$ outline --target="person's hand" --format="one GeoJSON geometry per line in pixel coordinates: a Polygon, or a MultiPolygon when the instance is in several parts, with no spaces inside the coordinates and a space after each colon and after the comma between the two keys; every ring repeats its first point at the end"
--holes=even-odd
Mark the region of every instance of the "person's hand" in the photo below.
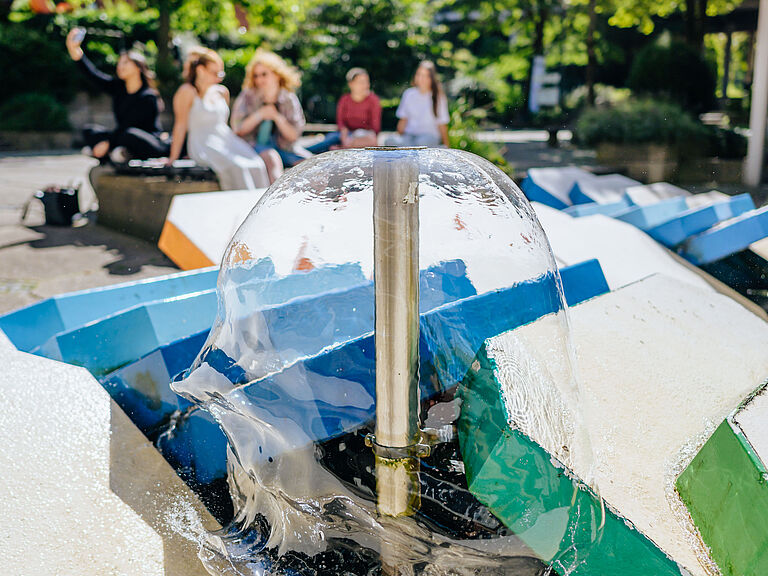
{"type": "Polygon", "coordinates": [[[279,112],[274,104],[266,104],[261,107],[259,111],[263,120],[270,120],[275,121],[279,115],[279,112]]]}
{"type": "Polygon", "coordinates": [[[83,52],[81,46],[82,40],[78,40],[77,36],[80,34],[77,28],[73,28],[68,34],[66,40],[66,46],[70,56],[74,61],[79,61],[83,56],[83,52]]]}

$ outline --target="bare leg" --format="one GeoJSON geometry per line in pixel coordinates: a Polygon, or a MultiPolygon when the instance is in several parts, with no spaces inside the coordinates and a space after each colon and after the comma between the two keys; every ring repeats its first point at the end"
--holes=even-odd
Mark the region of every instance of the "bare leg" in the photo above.
{"type": "Polygon", "coordinates": [[[276,150],[272,149],[261,151],[259,154],[266,166],[270,183],[273,183],[283,172],[283,165],[280,157],[276,150]]]}
{"type": "Polygon", "coordinates": [[[93,156],[97,158],[103,158],[108,153],[109,149],[109,141],[105,140],[100,142],[93,146],[92,151],[93,149],[93,156]]]}

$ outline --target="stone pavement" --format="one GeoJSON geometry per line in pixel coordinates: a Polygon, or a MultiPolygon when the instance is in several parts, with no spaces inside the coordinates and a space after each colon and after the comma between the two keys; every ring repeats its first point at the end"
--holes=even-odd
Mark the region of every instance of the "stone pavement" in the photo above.
{"type": "Polygon", "coordinates": [[[24,207],[36,190],[51,184],[67,184],[84,181],[81,193],[81,209],[86,210],[96,202],[87,180],[88,171],[96,161],[69,151],[65,153],[42,153],[38,155],[0,155],[0,314],[60,293],[167,274],[179,270],[152,244],[108,229],[84,219],[77,228],[45,226],[42,204],[37,200],[31,201],[25,220],[21,221],[24,207]]]}

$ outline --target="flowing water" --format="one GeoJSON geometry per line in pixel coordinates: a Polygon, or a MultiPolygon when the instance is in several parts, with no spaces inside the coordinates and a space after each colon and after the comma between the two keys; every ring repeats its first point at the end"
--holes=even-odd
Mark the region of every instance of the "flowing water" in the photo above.
{"type": "MultiPolygon", "coordinates": [[[[581,412],[578,381],[573,372],[566,307],[554,260],[541,227],[519,189],[499,171],[478,157],[454,151],[424,150],[407,153],[418,166],[420,305],[421,319],[420,422],[431,442],[429,456],[399,460],[392,477],[411,484],[415,513],[394,518],[377,513],[377,461],[365,437],[375,431],[375,389],[372,184],[380,151],[334,152],[300,164],[269,189],[233,239],[219,275],[219,314],[204,348],[191,368],[172,383],[175,390],[213,415],[228,439],[227,481],[235,519],[220,532],[207,534],[190,512],[180,509],[170,523],[200,545],[200,557],[208,571],[216,575],[503,574],[507,575],[568,574],[581,560],[571,552],[599,537],[600,517],[588,521],[587,538],[554,523],[547,538],[548,558],[529,547],[525,535],[512,533],[469,489],[466,463],[472,452],[490,450],[471,429],[461,447],[458,430],[465,418],[463,380],[481,349],[498,369],[500,411],[506,413],[506,425],[543,445],[557,469],[576,470],[588,482],[593,458],[581,412]],[[545,341],[527,341],[512,334],[486,342],[490,338],[543,316],[545,341]],[[311,280],[316,292],[280,300],[285,282],[297,282],[311,280]],[[265,264],[273,267],[276,283],[254,282],[248,271],[265,264]],[[571,537],[568,555],[556,550],[571,537]]],[[[559,513],[579,517],[579,510],[529,509],[531,533],[559,513]]]]}

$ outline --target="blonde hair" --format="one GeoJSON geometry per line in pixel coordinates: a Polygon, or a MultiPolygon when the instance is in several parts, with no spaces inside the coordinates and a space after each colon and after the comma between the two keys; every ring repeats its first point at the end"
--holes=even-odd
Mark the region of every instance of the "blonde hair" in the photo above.
{"type": "Polygon", "coordinates": [[[210,63],[218,63],[223,65],[223,60],[214,50],[200,46],[190,48],[183,66],[183,76],[185,81],[195,86],[198,65],[205,66],[210,63]]]}
{"type": "Polygon", "coordinates": [[[295,68],[287,64],[280,56],[273,52],[261,49],[257,49],[254,55],[247,66],[244,80],[242,86],[244,90],[254,88],[253,75],[253,68],[257,65],[262,65],[277,75],[279,79],[280,87],[290,91],[294,91],[301,85],[300,74],[295,68]]]}

